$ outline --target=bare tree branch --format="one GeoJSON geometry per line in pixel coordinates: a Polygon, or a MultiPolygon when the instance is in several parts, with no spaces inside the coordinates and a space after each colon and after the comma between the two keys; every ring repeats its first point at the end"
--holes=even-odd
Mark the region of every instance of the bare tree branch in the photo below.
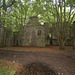
{"type": "MultiPolygon", "coordinates": [[[[57,35],[55,34],[56,37],[59,38],[59,34],[58,30],[59,30],[56,26],[56,21],[55,17],[56,19],[55,13],[56,12],[52,11],[54,19],[54,21],[55,21],[53,26],[55,30],[56,33],[57,31],[57,35]]],[[[53,9],[57,10],[56,9],[56,7],[55,9],[53,5],[53,9]]],[[[58,13],[58,15],[59,15],[59,14],[58,13]]]]}
{"type": "Polygon", "coordinates": [[[57,21],[58,23],[59,15],[57,7],[57,1],[55,0],[56,4],[55,5],[56,9],[55,7],[57,14],[57,21]]]}
{"type": "Polygon", "coordinates": [[[75,12],[71,19],[70,24],[71,24],[74,17],[75,17],[75,12]]]}
{"type": "Polygon", "coordinates": [[[66,14],[65,16],[66,9],[65,0],[64,1],[64,21],[66,24],[66,14]]]}
{"type": "Polygon", "coordinates": [[[61,31],[63,27],[62,26],[62,2],[63,1],[59,0],[59,4],[60,10],[60,21],[61,29],[60,27],[61,31]]]}
{"type": "Polygon", "coordinates": [[[69,23],[71,15],[72,7],[70,7],[70,9],[68,21],[68,26],[71,24],[69,23]]]}
{"type": "MultiPolygon", "coordinates": [[[[57,15],[57,21],[59,28],[60,28],[60,23],[59,25],[60,20],[59,9],[59,5],[57,4],[57,0],[54,1],[56,2],[55,7],[57,15]]],[[[59,29],[59,30],[60,30],[60,29],[59,29]]]]}

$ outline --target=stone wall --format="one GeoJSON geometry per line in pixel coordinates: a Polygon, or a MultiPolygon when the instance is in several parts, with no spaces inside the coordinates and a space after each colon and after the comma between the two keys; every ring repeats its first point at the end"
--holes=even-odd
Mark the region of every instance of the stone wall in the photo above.
{"type": "Polygon", "coordinates": [[[13,46],[13,35],[12,34],[6,37],[5,46],[13,46]]]}
{"type": "MultiPolygon", "coordinates": [[[[50,27],[48,26],[50,25],[40,25],[39,21],[38,23],[38,18],[36,17],[32,17],[29,19],[29,23],[22,28],[17,32],[15,32],[13,33],[12,31],[10,35],[7,35],[7,31],[5,29],[4,32],[5,30],[4,35],[4,40],[5,46],[34,46],[45,47],[47,45],[58,45],[58,42],[56,38],[52,33],[54,29],[50,27]],[[52,35],[51,38],[48,38],[48,36],[51,32],[52,35]]],[[[72,43],[72,42],[69,38],[69,41],[68,39],[65,45],[71,45],[72,43]]],[[[2,40],[2,36],[1,27],[0,29],[0,44],[2,40]]]]}
{"type": "Polygon", "coordinates": [[[40,24],[38,21],[38,17],[30,17],[29,22],[29,23],[20,30],[20,39],[18,39],[22,42],[20,42],[22,46],[34,46],[45,47],[45,27],[41,25],[40,24]]]}
{"type": "Polygon", "coordinates": [[[5,38],[4,36],[5,42],[5,46],[13,46],[13,31],[11,31],[13,30],[7,31],[5,27],[5,33],[4,31],[5,38]]]}
{"type": "Polygon", "coordinates": [[[28,25],[31,24],[35,23],[33,24],[38,23],[40,23],[38,21],[38,17],[30,17],[29,20],[28,25]]]}
{"type": "Polygon", "coordinates": [[[22,38],[20,38],[22,33],[20,35],[20,32],[14,32],[13,35],[13,46],[23,46],[21,44],[22,38]]]}
{"type": "Polygon", "coordinates": [[[22,33],[22,46],[34,46],[45,47],[45,34],[44,27],[42,26],[25,26],[24,29],[24,31],[20,33],[22,33]]]}

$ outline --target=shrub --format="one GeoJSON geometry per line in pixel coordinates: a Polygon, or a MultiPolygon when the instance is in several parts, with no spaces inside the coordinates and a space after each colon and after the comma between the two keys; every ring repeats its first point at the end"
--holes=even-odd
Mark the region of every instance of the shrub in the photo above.
{"type": "Polygon", "coordinates": [[[22,65],[19,64],[14,62],[2,60],[0,60],[0,75],[24,75],[26,73],[25,70],[22,65]]]}

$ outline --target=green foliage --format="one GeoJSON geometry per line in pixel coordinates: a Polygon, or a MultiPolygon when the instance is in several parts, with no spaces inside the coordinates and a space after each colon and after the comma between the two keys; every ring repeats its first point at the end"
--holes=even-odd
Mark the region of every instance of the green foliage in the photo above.
{"type": "MultiPolygon", "coordinates": [[[[3,60],[0,59],[0,75],[31,75],[36,74],[32,71],[35,71],[30,68],[23,68],[23,66],[19,64],[14,61],[13,62],[9,61],[3,60]]],[[[38,73],[35,75],[41,75],[40,72],[36,72],[38,73]]]]}
{"type": "Polygon", "coordinates": [[[11,28],[7,28],[6,31],[6,36],[8,36],[12,35],[12,29],[11,28]]]}
{"type": "MultiPolygon", "coordinates": [[[[44,23],[49,23],[50,25],[56,22],[57,24],[57,13],[55,7],[54,3],[53,5],[53,0],[32,0],[32,3],[31,0],[15,0],[17,1],[13,4],[14,5],[10,7],[6,13],[3,9],[2,7],[1,10],[1,16],[0,17],[2,22],[5,18],[5,27],[7,27],[8,31],[10,27],[13,31],[19,31],[21,27],[24,27],[22,26],[28,23],[28,19],[32,16],[36,16],[40,15],[39,20],[40,24],[41,23],[43,22],[44,23]],[[5,16],[3,17],[2,13],[5,12],[5,16]],[[54,19],[54,15],[55,17],[55,22],[54,19]],[[10,8],[11,10],[9,13],[10,8]]],[[[66,7],[72,6],[72,8],[75,3],[75,1],[73,0],[65,0],[66,2],[65,1],[66,7]]],[[[69,10],[66,10],[66,14],[65,12],[66,17],[66,21],[68,21],[69,15],[69,10]]],[[[59,13],[59,16],[61,16],[59,8],[59,7],[57,4],[57,9],[59,13]]],[[[62,21],[64,24],[64,14],[62,14],[62,21]]],[[[9,4],[7,3],[11,0],[6,0],[6,4],[9,4]]],[[[61,4],[63,4],[62,7],[62,9],[64,6],[64,2],[61,4]]],[[[64,13],[64,9],[63,8],[62,10],[62,13],[64,13]]],[[[2,0],[0,2],[0,6],[1,4],[1,2],[2,0]]],[[[73,14],[74,13],[70,14],[73,15],[73,14]]],[[[71,17],[70,20],[72,19],[71,17]]]]}
{"type": "Polygon", "coordinates": [[[66,1],[67,5],[71,6],[75,5],[75,0],[68,0],[66,1]]]}
{"type": "Polygon", "coordinates": [[[16,71],[15,66],[17,66],[16,64],[14,67],[14,64],[12,62],[0,60],[0,75],[4,75],[2,74],[9,75],[14,75],[17,70],[16,71]]]}
{"type": "Polygon", "coordinates": [[[2,60],[0,60],[0,75],[19,75],[21,73],[23,75],[26,73],[24,67],[23,69],[22,65],[19,64],[14,62],[2,60]]]}

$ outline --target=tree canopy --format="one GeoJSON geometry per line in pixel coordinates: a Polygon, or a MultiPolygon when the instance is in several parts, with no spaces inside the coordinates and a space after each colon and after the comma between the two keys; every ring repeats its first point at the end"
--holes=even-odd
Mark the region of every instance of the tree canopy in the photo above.
{"type": "Polygon", "coordinates": [[[0,28],[2,25],[2,28],[6,27],[6,28],[10,30],[10,29],[14,31],[17,31],[21,29],[19,28],[21,28],[28,23],[29,18],[32,16],[38,16],[39,20],[40,23],[42,24],[46,23],[51,26],[52,26],[54,30],[52,31],[56,34],[54,34],[57,38],[60,44],[61,43],[62,43],[64,47],[64,44],[68,35],[69,32],[68,32],[71,26],[71,25],[75,19],[75,1],[73,0],[0,0],[0,28]]]}

